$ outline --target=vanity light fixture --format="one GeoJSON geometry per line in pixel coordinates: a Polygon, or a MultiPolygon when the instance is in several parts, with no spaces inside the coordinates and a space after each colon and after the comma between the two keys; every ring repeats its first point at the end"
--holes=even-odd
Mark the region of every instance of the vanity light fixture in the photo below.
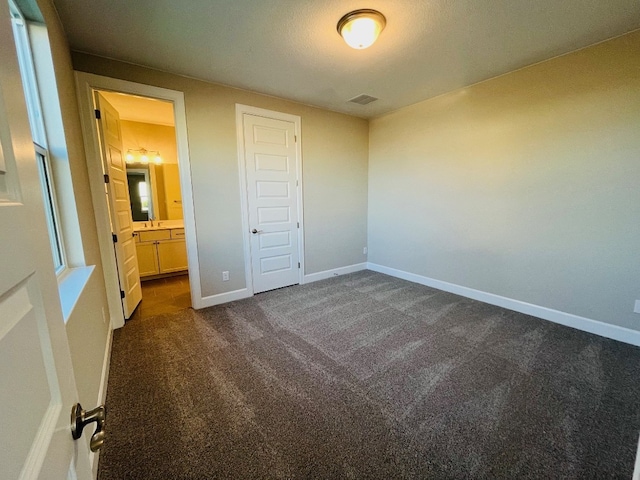
{"type": "Polygon", "coordinates": [[[159,151],[151,150],[151,151],[144,148],[138,149],[128,149],[127,153],[125,157],[126,163],[139,163],[148,164],[149,162],[150,156],[153,156],[155,165],[162,164],[162,158],[159,151]]]}
{"type": "Polygon", "coordinates": [[[349,46],[355,49],[365,49],[372,45],[377,39],[379,35],[386,25],[386,19],[382,13],[372,9],[360,9],[348,13],[341,18],[338,22],[337,27],[338,32],[349,46]]]}

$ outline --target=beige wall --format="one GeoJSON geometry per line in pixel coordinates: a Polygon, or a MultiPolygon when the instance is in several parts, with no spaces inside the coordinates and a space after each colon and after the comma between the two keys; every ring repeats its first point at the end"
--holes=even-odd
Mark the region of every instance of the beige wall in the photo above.
{"type": "Polygon", "coordinates": [[[177,163],[177,152],[175,128],[171,126],[160,125],[126,120],[121,120],[121,124],[123,147],[125,152],[129,149],[136,150],[142,148],[153,151],[159,151],[164,163],[177,163]]]}
{"type": "Polygon", "coordinates": [[[177,164],[165,164],[161,166],[163,171],[163,187],[164,185],[163,201],[165,205],[167,214],[167,219],[174,220],[183,219],[182,200],[182,196],[179,178],[179,168],[177,164]]]}
{"type": "Polygon", "coordinates": [[[72,53],[73,63],[77,70],[175,90],[184,92],[191,164],[202,293],[207,296],[245,288],[235,115],[235,104],[239,103],[301,116],[302,121],[302,147],[306,275],[366,261],[361,249],[366,245],[367,215],[368,121],[266,96],[79,53],[72,53]],[[230,282],[221,282],[222,273],[225,269],[230,272],[230,282]]]}
{"type": "Polygon", "coordinates": [[[640,316],[633,313],[634,300],[640,298],[640,73],[640,31],[614,40],[402,109],[371,121],[370,135],[369,186],[369,260],[382,265],[621,326],[639,329],[640,316]]]}
{"type": "MultiPolygon", "coordinates": [[[[59,151],[57,162],[67,162],[65,169],[70,176],[77,214],[74,220],[78,222],[75,228],[80,232],[80,244],[74,244],[74,248],[82,248],[82,253],[73,257],[83,259],[85,265],[96,265],[95,269],[67,323],[67,331],[79,396],[79,400],[85,407],[92,407],[99,403],[99,393],[103,362],[109,333],[109,326],[104,317],[103,312],[108,313],[108,308],[90,191],[77,103],[75,93],[75,82],[68,45],[54,8],[49,0],[39,0],[38,4],[43,16],[47,27],[59,96],[66,152],[59,151]]],[[[69,191],[59,191],[64,195],[69,191]]]]}
{"type": "Polygon", "coordinates": [[[80,403],[87,408],[93,408],[104,401],[99,398],[102,376],[102,370],[110,327],[106,313],[108,309],[106,302],[103,276],[98,272],[94,271],[67,322],[66,329],[69,342],[80,403]]]}

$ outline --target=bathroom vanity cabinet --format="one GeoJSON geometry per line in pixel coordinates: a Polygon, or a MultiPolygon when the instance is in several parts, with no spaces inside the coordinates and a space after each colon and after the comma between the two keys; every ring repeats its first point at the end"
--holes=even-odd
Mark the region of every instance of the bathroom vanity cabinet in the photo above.
{"type": "Polygon", "coordinates": [[[184,228],[172,228],[167,229],[143,230],[136,232],[136,247],[140,274],[141,278],[172,273],[188,270],[188,266],[184,228]]]}

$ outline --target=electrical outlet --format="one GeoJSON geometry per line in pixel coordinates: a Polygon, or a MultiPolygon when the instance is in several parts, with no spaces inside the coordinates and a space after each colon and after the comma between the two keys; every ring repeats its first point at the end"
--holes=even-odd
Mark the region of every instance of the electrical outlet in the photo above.
{"type": "Polygon", "coordinates": [[[363,255],[367,255],[368,251],[368,249],[369,248],[365,247],[363,249],[363,255]]]}
{"type": "Polygon", "coordinates": [[[223,271],[222,274],[222,280],[225,281],[229,281],[229,272],[227,271],[223,271]]]}
{"type": "Polygon", "coordinates": [[[634,309],[634,313],[640,313],[640,300],[636,300],[635,303],[634,309]]]}

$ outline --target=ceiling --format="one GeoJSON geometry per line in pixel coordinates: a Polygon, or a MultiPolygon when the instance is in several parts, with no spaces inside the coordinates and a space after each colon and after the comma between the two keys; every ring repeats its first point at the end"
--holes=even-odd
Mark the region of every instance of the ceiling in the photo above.
{"type": "Polygon", "coordinates": [[[101,93],[117,111],[121,120],[125,120],[146,123],[156,124],[168,126],[174,126],[174,119],[173,104],[170,102],[120,93],[103,91],[101,93]]]}
{"type": "Polygon", "coordinates": [[[183,75],[275,96],[367,118],[382,114],[640,28],[640,0],[243,0],[54,0],[72,49],[183,75]],[[387,17],[387,25],[376,44],[365,50],[353,50],[346,45],[336,31],[337,21],[347,12],[359,8],[372,8],[380,11],[387,17]],[[380,99],[365,106],[349,103],[348,99],[366,93],[380,99]]]}

